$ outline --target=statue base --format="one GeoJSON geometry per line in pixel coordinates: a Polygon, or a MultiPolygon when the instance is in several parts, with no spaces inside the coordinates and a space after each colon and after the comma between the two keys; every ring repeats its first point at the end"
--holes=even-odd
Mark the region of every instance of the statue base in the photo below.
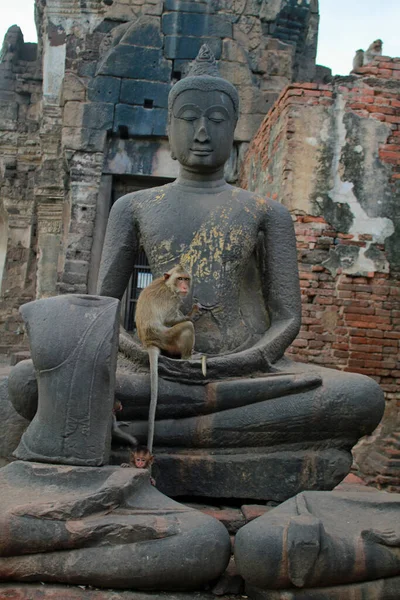
{"type": "Polygon", "coordinates": [[[151,485],[148,471],[131,468],[105,467],[84,467],[43,464],[17,461],[0,470],[0,581],[48,582],[136,590],[191,590],[200,589],[223,573],[230,558],[230,539],[225,527],[214,518],[182,505],[166,497],[151,485]]]}
{"type": "MultiPolygon", "coordinates": [[[[228,450],[191,450],[154,448],[155,460],[153,471],[159,490],[171,497],[185,496],[219,498],[232,498],[282,502],[304,490],[331,490],[346,477],[350,470],[352,462],[351,452],[334,448],[321,450],[309,449],[300,450],[287,448],[285,450],[272,452],[266,449],[254,448],[240,448],[228,450]]],[[[117,450],[112,453],[112,463],[117,464],[127,461],[127,450],[117,450]]]]}

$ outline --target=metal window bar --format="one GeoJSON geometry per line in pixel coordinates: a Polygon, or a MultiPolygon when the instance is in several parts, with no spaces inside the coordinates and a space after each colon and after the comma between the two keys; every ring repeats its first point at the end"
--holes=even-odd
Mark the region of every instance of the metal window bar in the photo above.
{"type": "Polygon", "coordinates": [[[153,278],[144,249],[140,249],[136,264],[134,266],[133,272],[127,287],[125,306],[124,328],[131,333],[135,330],[135,314],[137,301],[141,290],[151,283],[153,278]]]}

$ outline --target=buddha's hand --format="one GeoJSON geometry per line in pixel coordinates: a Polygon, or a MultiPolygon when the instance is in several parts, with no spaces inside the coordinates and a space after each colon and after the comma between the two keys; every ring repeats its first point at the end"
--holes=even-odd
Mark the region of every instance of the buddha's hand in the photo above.
{"type": "Polygon", "coordinates": [[[237,353],[208,357],[206,360],[206,378],[203,373],[201,356],[190,360],[179,360],[173,359],[163,356],[159,356],[159,363],[158,368],[160,376],[166,379],[171,379],[190,384],[203,384],[213,380],[239,377],[258,372],[265,373],[275,371],[260,348],[253,348],[237,353]]]}

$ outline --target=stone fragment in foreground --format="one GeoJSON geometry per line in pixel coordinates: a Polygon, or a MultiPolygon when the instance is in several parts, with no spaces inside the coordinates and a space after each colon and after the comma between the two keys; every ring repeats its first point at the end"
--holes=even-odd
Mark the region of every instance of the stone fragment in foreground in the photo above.
{"type": "Polygon", "coordinates": [[[0,503],[0,581],[55,582],[137,590],[185,590],[200,589],[208,582],[216,579],[226,568],[230,554],[230,542],[228,533],[223,525],[213,518],[178,503],[166,497],[150,484],[148,471],[107,466],[101,468],[42,464],[17,461],[0,470],[0,485],[2,492],[0,503]]]}

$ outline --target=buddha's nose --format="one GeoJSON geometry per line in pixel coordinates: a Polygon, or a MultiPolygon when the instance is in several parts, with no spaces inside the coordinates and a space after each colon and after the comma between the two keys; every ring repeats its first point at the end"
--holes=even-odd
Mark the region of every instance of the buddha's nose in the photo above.
{"type": "Polygon", "coordinates": [[[202,117],[199,122],[195,135],[195,140],[201,143],[203,143],[209,141],[209,135],[207,130],[205,118],[203,117],[202,117]]]}

